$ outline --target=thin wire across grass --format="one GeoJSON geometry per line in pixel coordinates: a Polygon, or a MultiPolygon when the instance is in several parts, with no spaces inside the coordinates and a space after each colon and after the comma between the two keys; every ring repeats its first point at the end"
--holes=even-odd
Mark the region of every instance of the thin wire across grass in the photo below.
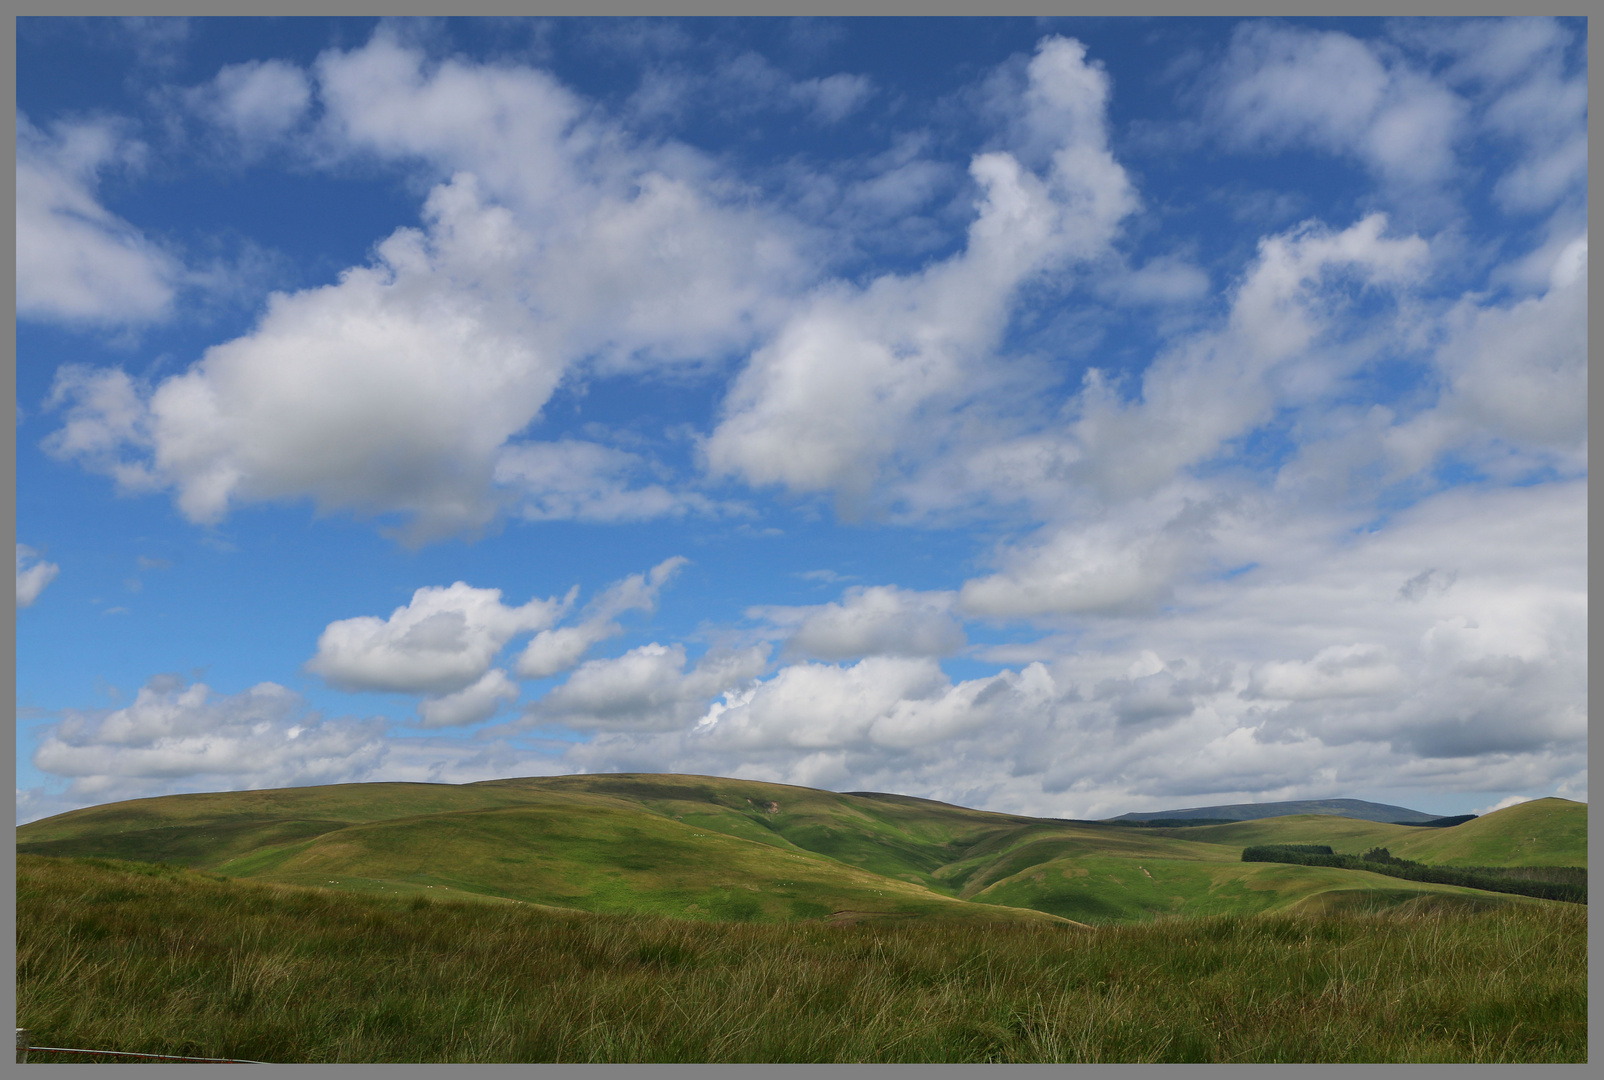
{"type": "Polygon", "coordinates": [[[1334,1061],[1586,1061],[1586,910],[1572,905],[1523,905],[1476,913],[1426,908],[1304,917],[1214,918],[1088,929],[924,923],[765,926],[555,913],[507,905],[398,901],[220,880],[180,870],[23,856],[18,863],[18,1019],[43,1044],[291,1062],[784,1061],[1334,1061]]]}

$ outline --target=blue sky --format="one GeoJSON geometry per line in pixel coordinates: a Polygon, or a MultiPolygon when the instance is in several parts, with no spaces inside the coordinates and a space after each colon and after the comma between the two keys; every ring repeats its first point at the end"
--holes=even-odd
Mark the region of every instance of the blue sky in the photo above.
{"type": "Polygon", "coordinates": [[[1586,799],[1586,41],[1582,20],[17,20],[17,792],[19,821],[123,797],[364,780],[438,781],[607,770],[692,772],[929,797],[998,810],[1077,817],[1216,803],[1349,796],[1462,814],[1542,795],[1586,799]]]}

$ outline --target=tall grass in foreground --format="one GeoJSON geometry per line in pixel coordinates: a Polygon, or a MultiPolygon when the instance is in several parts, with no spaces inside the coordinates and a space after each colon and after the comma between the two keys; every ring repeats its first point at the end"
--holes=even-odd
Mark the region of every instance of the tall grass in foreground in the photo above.
{"type": "Polygon", "coordinates": [[[1512,905],[1478,913],[1440,907],[1302,917],[1212,918],[1100,929],[926,923],[758,926],[559,913],[509,904],[388,900],[225,880],[149,865],[22,856],[18,860],[18,1023],[34,1030],[36,1044],[234,1057],[283,1062],[811,1061],[1570,1061],[1586,1061],[1586,909],[1573,905],[1512,905]]]}

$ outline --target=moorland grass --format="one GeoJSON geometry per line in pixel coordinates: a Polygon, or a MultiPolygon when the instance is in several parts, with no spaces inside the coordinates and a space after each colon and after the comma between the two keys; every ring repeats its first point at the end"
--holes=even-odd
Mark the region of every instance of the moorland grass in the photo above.
{"type": "Polygon", "coordinates": [[[1586,1061],[1586,908],[1536,902],[1471,910],[1450,897],[1422,896],[1388,909],[1162,920],[1134,926],[992,925],[916,920],[880,923],[760,925],[561,912],[510,903],[406,900],[228,879],[160,865],[22,855],[18,859],[18,1023],[35,1031],[34,1043],[292,1062],[811,1061],[1334,1061],[1586,1061]]]}

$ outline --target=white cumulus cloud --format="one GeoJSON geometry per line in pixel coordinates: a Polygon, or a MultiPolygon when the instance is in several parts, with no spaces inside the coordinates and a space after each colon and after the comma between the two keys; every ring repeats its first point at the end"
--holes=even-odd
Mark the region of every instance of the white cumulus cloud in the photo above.
{"type": "Polygon", "coordinates": [[[821,664],[802,664],[785,667],[768,680],[712,709],[692,734],[704,744],[739,750],[801,749],[806,750],[845,749],[874,746],[893,751],[942,742],[972,732],[988,721],[987,703],[1030,686],[1042,673],[1039,668],[953,685],[930,658],[868,657],[849,667],[821,664]]]}
{"type": "Polygon", "coordinates": [[[1307,661],[1285,661],[1264,663],[1255,668],[1246,696],[1296,700],[1314,700],[1337,697],[1372,696],[1390,693],[1402,689],[1406,681],[1402,672],[1392,660],[1385,649],[1379,646],[1359,644],[1348,646],[1329,646],[1307,661]]]}
{"type": "Polygon", "coordinates": [[[142,147],[120,135],[112,125],[92,122],[61,124],[44,133],[19,112],[16,163],[16,309],[19,317],[71,324],[139,324],[161,319],[169,315],[183,271],[180,263],[136,227],[104,207],[96,192],[99,173],[112,165],[137,160],[142,147]]]}
{"type": "Polygon", "coordinates": [[[1033,126],[1051,134],[1051,152],[1041,175],[1025,167],[1012,153],[1000,151],[975,156],[969,170],[981,196],[962,252],[912,275],[885,274],[860,287],[837,282],[820,287],[749,361],[725,399],[722,418],[704,446],[714,474],[738,475],[754,485],[781,484],[798,491],[834,489],[849,497],[862,496],[873,486],[883,463],[899,454],[916,453],[944,412],[971,394],[1005,324],[1015,292],[1026,280],[1051,267],[1101,254],[1136,201],[1128,178],[1108,150],[1104,118],[1109,86],[1104,72],[1087,62],[1083,45],[1057,36],[1043,41],[1028,66],[1030,91],[1022,107],[1033,126]]]}
{"type": "Polygon", "coordinates": [[[794,655],[832,661],[875,655],[908,656],[946,656],[960,651],[967,643],[961,626],[951,613],[953,593],[908,591],[893,586],[849,587],[840,602],[816,606],[788,608],[779,607],[755,608],[747,614],[766,619],[788,631],[786,651],[794,655]]]}
{"type": "Polygon", "coordinates": [[[385,757],[384,721],[329,720],[308,709],[298,694],[268,681],[236,695],[215,696],[204,683],[189,684],[173,676],[157,676],[148,681],[129,706],[112,710],[63,710],[33,754],[33,765],[47,773],[72,778],[66,795],[86,803],[180,791],[257,788],[360,780],[385,757]]]}
{"type": "Polygon", "coordinates": [[[1323,379],[1321,370],[1335,359],[1317,346],[1346,327],[1332,311],[1332,278],[1356,273],[1377,290],[1402,290],[1422,276],[1429,247],[1419,236],[1388,237],[1386,216],[1372,213],[1340,233],[1311,223],[1261,241],[1257,258],[1236,289],[1226,326],[1190,337],[1161,353],[1142,373],[1140,399],[1126,403],[1096,368],[1089,372],[1069,431],[1078,461],[1070,467],[1116,498],[1151,492],[1172,479],[1178,471],[1214,455],[1224,442],[1262,424],[1276,405],[1298,403],[1301,378],[1323,379]]]}
{"type": "Polygon", "coordinates": [[[1576,52],[1574,35],[1554,18],[1537,18],[1460,20],[1418,24],[1409,35],[1433,54],[1450,60],[1443,77],[1478,94],[1483,107],[1483,124],[1491,132],[1515,143],[1523,151],[1510,162],[1494,187],[1494,195],[1505,208],[1517,213],[1544,210],[1564,198],[1580,196],[1585,185],[1587,150],[1586,127],[1587,99],[1585,57],[1568,64],[1567,53],[1576,52]]]}
{"type": "Polygon", "coordinates": [[[475,682],[453,693],[427,698],[420,702],[418,712],[424,727],[432,728],[470,725],[489,719],[507,702],[516,701],[520,693],[518,685],[500,669],[493,668],[475,682]]]}
{"type": "Polygon", "coordinates": [[[190,107],[204,117],[234,134],[244,146],[253,151],[282,138],[301,122],[312,102],[312,88],[306,73],[295,65],[282,60],[270,59],[224,65],[210,83],[192,89],[185,95],[190,107]]]}
{"type": "Polygon", "coordinates": [[[1089,613],[1152,608],[1164,597],[1185,554],[1188,531],[1181,517],[1169,526],[1150,531],[1143,522],[1068,525],[1051,532],[1036,543],[999,553],[1006,567],[1002,572],[965,582],[959,597],[960,608],[967,614],[979,616],[1028,616],[1052,613],[1089,613]]]}
{"type": "Polygon", "coordinates": [[[766,667],[767,649],[758,646],[734,652],[709,652],[687,671],[687,656],[683,645],[664,646],[656,642],[630,650],[618,658],[594,660],[584,663],[563,683],[534,704],[526,715],[531,722],[555,722],[581,729],[640,731],[669,730],[682,727],[704,713],[712,699],[755,678],[766,667]]]}
{"type": "MultiPolygon", "coordinates": [[[[1203,562],[1239,568],[1230,575],[1193,574],[1176,580],[1162,619],[1135,609],[1034,616],[1064,634],[1038,643],[1042,660],[986,677],[955,682],[931,658],[882,656],[850,665],[792,664],[726,691],[696,718],[689,707],[656,711],[653,725],[611,724],[565,758],[578,768],[700,772],[855,790],[888,790],[1049,816],[1099,816],[1168,805],[1349,795],[1356,791],[1470,792],[1552,790],[1586,793],[1586,484],[1575,483],[1445,492],[1395,513],[1386,530],[1360,530],[1363,519],[1318,511],[1290,514],[1269,499],[1221,515],[1199,546],[1203,562]],[[1451,587],[1423,586],[1400,598],[1403,584],[1446,582],[1453,567],[1451,587]]],[[[660,677],[637,684],[671,686],[683,663],[667,653],[639,659],[660,677]]],[[[629,681],[598,669],[593,694],[629,681]]]]}
{"type": "Polygon", "coordinates": [[[1454,145],[1462,134],[1468,104],[1450,89],[1404,61],[1340,31],[1293,28],[1270,23],[1246,23],[1236,30],[1209,102],[1218,124],[1238,144],[1276,148],[1304,145],[1354,157],[1390,183],[1416,187],[1442,182],[1458,168],[1454,145]]]}
{"type": "Polygon", "coordinates": [[[340,689],[416,693],[455,694],[484,679],[497,653],[514,635],[548,628],[565,610],[566,601],[533,599],[518,608],[501,603],[502,590],[478,588],[459,582],[447,587],[426,587],[416,590],[409,605],[395,609],[387,620],[367,615],[333,622],[320,635],[316,654],[306,667],[340,689]]]}
{"type": "Polygon", "coordinates": [[[1484,303],[1471,296],[1460,301],[1442,319],[1441,343],[1433,356],[1444,386],[1434,406],[1385,432],[1384,440],[1395,469],[1404,474],[1430,467],[1444,454],[1457,452],[1509,477],[1545,464],[1573,474],[1585,469],[1587,438],[1587,303],[1586,234],[1564,247],[1554,265],[1547,291],[1509,303],[1484,303]]]}
{"type": "MultiPolygon", "coordinates": [[[[642,467],[622,451],[578,442],[520,442],[564,376],[576,370],[612,372],[710,364],[751,344],[814,271],[800,256],[801,228],[730,193],[712,165],[687,148],[640,146],[594,117],[550,76],[532,69],[450,60],[436,65],[383,29],[359,49],[323,53],[311,74],[322,111],[312,156],[329,167],[371,156],[419,169],[438,180],[423,206],[421,228],[400,228],[376,247],[372,262],[346,269],[335,284],[273,295],[251,332],[210,348],[189,369],[136,391],[133,418],[100,417],[100,432],[116,436],[96,455],[77,455],[72,438],[53,440],[59,452],[122,478],[134,474],[173,492],[180,510],[194,522],[217,523],[239,502],[311,499],[321,510],[401,517],[412,542],[476,532],[508,509],[536,519],[637,520],[706,506],[658,485],[630,486],[626,476],[642,467]]],[[[296,70],[267,64],[220,74],[220,108],[255,131],[284,126],[299,99],[296,70]],[[269,89],[293,98],[280,113],[268,107],[269,89]]],[[[95,377],[61,385],[61,397],[85,425],[96,419],[95,377]]]]}
{"type": "MultiPolygon", "coordinates": [[[[527,424],[549,395],[563,368],[530,341],[528,316],[487,279],[505,258],[506,214],[479,204],[471,180],[437,190],[426,211],[434,228],[429,236],[404,228],[380,245],[377,265],[348,270],[337,285],[272,297],[254,333],[211,348],[192,369],[164,380],[143,401],[127,446],[152,476],[175,488],[179,508],[195,522],[217,522],[233,501],[310,496],[326,509],[409,513],[420,536],[431,536],[485,524],[495,512],[486,495],[498,451],[510,436],[527,424]]],[[[67,389],[76,410],[93,414],[88,399],[67,389]]],[[[73,451],[58,439],[58,453],[73,451]]]]}

